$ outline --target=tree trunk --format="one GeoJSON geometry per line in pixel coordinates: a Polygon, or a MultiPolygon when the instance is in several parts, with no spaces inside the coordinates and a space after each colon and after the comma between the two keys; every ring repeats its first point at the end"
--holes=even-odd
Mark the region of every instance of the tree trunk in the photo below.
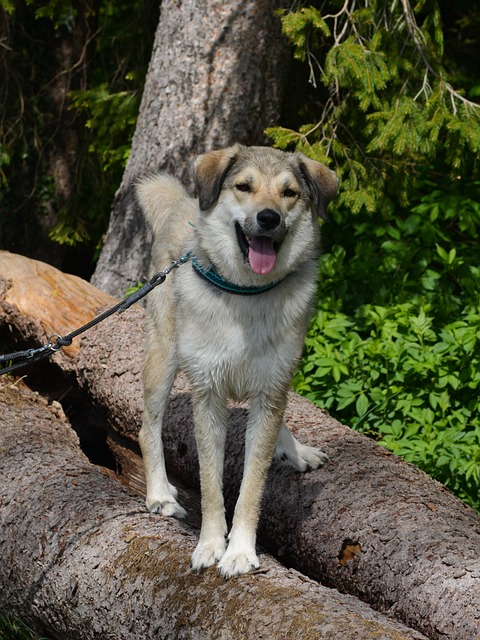
{"type": "Polygon", "coordinates": [[[156,517],[145,512],[139,499],[127,494],[113,479],[91,464],[82,454],[73,431],[58,408],[49,406],[43,399],[8,383],[5,378],[0,383],[0,410],[2,414],[2,428],[0,432],[0,546],[3,561],[0,565],[0,608],[29,621],[40,631],[62,640],[165,638],[275,639],[298,638],[369,640],[375,636],[390,640],[421,640],[421,635],[385,618],[357,600],[321,586],[292,570],[287,570],[265,554],[261,554],[262,570],[238,580],[224,581],[213,569],[198,575],[191,572],[188,561],[198,535],[185,523],[156,517]]]}
{"type": "Polygon", "coordinates": [[[105,291],[121,297],[129,285],[146,278],[149,270],[150,236],[136,203],[132,189],[132,180],[152,170],[167,170],[192,187],[191,165],[196,154],[238,142],[249,144],[264,142],[264,129],[276,122],[279,115],[286,76],[288,47],[281,33],[280,22],[274,13],[277,8],[290,4],[284,0],[224,1],[183,0],[180,4],[174,0],[162,0],[160,18],[129,160],[112,208],[110,224],[92,282],[105,291]]]}
{"type": "MultiPolygon", "coordinates": [[[[277,463],[272,465],[263,506],[259,540],[287,565],[340,590],[356,595],[379,609],[397,617],[433,639],[465,640],[478,638],[480,627],[480,518],[439,484],[412,466],[390,454],[365,437],[352,431],[296,395],[291,393],[286,415],[287,424],[303,442],[322,447],[331,459],[322,469],[301,475],[277,463]]],[[[105,413],[116,432],[127,439],[135,440],[141,421],[142,407],[141,370],[144,312],[137,308],[102,323],[85,337],[77,354],[66,363],[66,355],[54,355],[60,369],[66,366],[90,397],[105,413]]],[[[165,421],[164,440],[169,468],[191,486],[198,483],[196,451],[193,435],[188,384],[179,376],[165,421]]],[[[21,267],[22,278],[17,277],[17,261],[42,274],[36,263],[0,252],[0,278],[4,293],[0,295],[0,326],[13,323],[22,316],[24,340],[29,328],[41,325],[42,298],[33,305],[37,315],[23,318],[41,285],[21,267]]],[[[243,437],[245,409],[233,406],[229,432],[225,479],[225,491],[229,508],[234,502],[242,471],[243,437]]],[[[82,289],[75,303],[69,278],[45,266],[46,271],[41,277],[48,282],[55,282],[57,291],[56,308],[62,314],[62,289],[67,288],[69,304],[82,308],[87,290],[82,289]]],[[[124,448],[123,461],[129,460],[129,470],[138,482],[138,462],[124,448]]],[[[90,287],[85,308],[90,316],[88,298],[94,298],[95,289],[83,282],[82,287],[90,287]]]]}

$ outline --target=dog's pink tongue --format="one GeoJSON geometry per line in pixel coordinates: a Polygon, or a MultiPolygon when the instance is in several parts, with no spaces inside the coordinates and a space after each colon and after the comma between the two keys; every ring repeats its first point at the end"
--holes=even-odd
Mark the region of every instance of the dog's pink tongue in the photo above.
{"type": "Polygon", "coordinates": [[[263,275],[268,274],[274,267],[276,259],[276,253],[274,249],[272,239],[268,237],[261,236],[251,238],[248,254],[248,260],[253,271],[258,274],[263,275]]]}

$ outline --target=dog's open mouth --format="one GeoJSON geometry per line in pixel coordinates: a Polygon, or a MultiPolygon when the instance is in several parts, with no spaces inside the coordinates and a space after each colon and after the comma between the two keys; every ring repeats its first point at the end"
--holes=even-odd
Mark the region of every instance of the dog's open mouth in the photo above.
{"type": "Polygon", "coordinates": [[[281,246],[281,242],[275,242],[271,237],[262,235],[258,236],[247,237],[238,222],[235,227],[238,243],[243,254],[254,272],[260,275],[265,275],[272,271],[275,265],[277,254],[281,246]]]}

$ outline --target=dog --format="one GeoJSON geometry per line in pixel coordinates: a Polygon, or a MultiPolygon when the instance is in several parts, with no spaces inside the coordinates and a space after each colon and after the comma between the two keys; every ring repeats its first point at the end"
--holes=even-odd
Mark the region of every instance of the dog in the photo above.
{"type": "Polygon", "coordinates": [[[163,418],[177,370],[183,370],[191,384],[195,434],[200,470],[202,519],[199,540],[191,559],[192,569],[197,572],[217,563],[217,571],[226,579],[260,567],[256,551],[256,533],[266,478],[274,454],[301,472],[321,466],[328,459],[321,450],[301,444],[285,427],[283,417],[289,386],[303,347],[303,342],[314,305],[319,254],[320,232],[318,217],[325,217],[327,205],[337,192],[338,181],[334,171],[300,153],[290,153],[271,148],[238,145],[200,155],[194,168],[198,200],[190,198],[179,181],[164,173],[144,177],[136,184],[137,198],[153,231],[152,266],[156,272],[189,251],[192,262],[172,271],[163,285],[149,293],[145,360],[143,373],[145,408],[139,439],[144,460],[147,484],[147,509],[168,516],[185,517],[185,512],[177,500],[177,490],[167,479],[161,435],[163,418]],[[228,539],[222,487],[228,400],[250,402],[245,439],[244,473],[228,539]]]}

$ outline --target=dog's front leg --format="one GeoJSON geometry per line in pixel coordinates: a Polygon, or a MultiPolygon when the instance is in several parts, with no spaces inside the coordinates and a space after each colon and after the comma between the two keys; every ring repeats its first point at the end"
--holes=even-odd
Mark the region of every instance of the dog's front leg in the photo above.
{"type": "Polygon", "coordinates": [[[146,477],[147,491],[146,504],[148,509],[154,513],[160,513],[166,516],[185,517],[186,512],[177,501],[177,490],[168,480],[165,465],[162,437],[162,427],[164,415],[176,372],[175,346],[172,340],[160,340],[154,330],[150,327],[146,345],[146,351],[143,376],[144,382],[144,397],[145,403],[142,427],[139,436],[139,440],[143,457],[146,477]]]}
{"type": "Polygon", "coordinates": [[[227,425],[227,410],[225,400],[213,391],[209,390],[201,392],[193,392],[192,397],[194,412],[195,434],[199,459],[201,490],[202,522],[200,535],[198,544],[192,556],[192,569],[197,572],[218,562],[225,552],[226,543],[225,539],[227,531],[223,494],[223,473],[225,444],[227,425]]]}
{"type": "Polygon", "coordinates": [[[260,508],[267,476],[276,444],[285,406],[285,397],[272,399],[265,396],[260,396],[252,400],[246,435],[244,473],[236,506],[227,549],[218,566],[219,573],[226,578],[248,572],[260,566],[256,552],[256,533],[260,512],[260,508]]]}

